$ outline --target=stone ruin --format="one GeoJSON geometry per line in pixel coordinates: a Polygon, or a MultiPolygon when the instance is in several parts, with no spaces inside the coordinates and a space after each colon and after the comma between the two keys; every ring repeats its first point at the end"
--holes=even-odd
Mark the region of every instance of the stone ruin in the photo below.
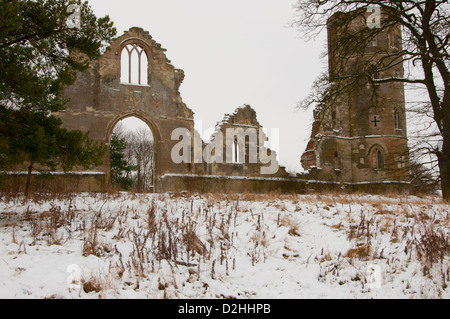
{"type": "MultiPolygon", "coordinates": [[[[179,90],[185,76],[184,71],[174,67],[164,54],[166,50],[141,28],[135,27],[113,40],[108,50],[99,58],[92,62],[89,69],[79,74],[75,83],[64,90],[64,97],[69,99],[66,110],[53,114],[62,119],[64,128],[89,131],[91,139],[108,145],[114,128],[120,120],[133,116],[146,123],[151,130],[154,140],[153,186],[151,192],[176,192],[180,191],[201,192],[285,192],[302,193],[309,190],[338,189],[362,190],[370,192],[408,189],[407,155],[408,151],[406,127],[404,89],[402,85],[380,84],[379,93],[389,102],[369,108],[364,85],[354,91],[348,99],[334,105],[322,106],[316,109],[311,138],[304,153],[301,157],[301,162],[306,172],[291,176],[278,164],[275,153],[266,146],[268,140],[254,110],[248,105],[241,106],[232,114],[225,115],[223,120],[217,123],[216,129],[209,142],[205,142],[194,128],[194,113],[182,100],[179,90]]],[[[102,166],[87,171],[79,169],[69,173],[54,173],[60,178],[73,180],[73,186],[79,191],[108,191],[112,186],[110,172],[109,153],[106,153],[102,166]]],[[[340,35],[334,23],[341,13],[330,19],[328,29],[329,40],[330,74],[340,58],[333,55],[333,40],[340,35]]],[[[380,34],[376,45],[388,52],[395,49],[392,42],[393,35],[401,36],[400,30],[394,27],[390,33],[380,34]]],[[[370,46],[359,60],[350,60],[349,69],[359,66],[357,61],[367,59],[371,55],[370,46]]],[[[386,77],[390,74],[403,74],[403,68],[400,63],[396,68],[384,71],[386,77]]],[[[365,27],[363,23],[357,21],[354,26],[358,28],[365,27]]]]}

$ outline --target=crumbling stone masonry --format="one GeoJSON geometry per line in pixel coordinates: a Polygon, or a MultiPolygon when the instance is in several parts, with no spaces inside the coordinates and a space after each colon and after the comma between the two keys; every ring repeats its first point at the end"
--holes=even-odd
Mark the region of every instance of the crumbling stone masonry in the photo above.
{"type": "MultiPolygon", "coordinates": [[[[370,83],[361,78],[356,86],[347,95],[330,105],[319,105],[314,112],[315,121],[312,128],[311,138],[301,159],[302,167],[309,171],[309,178],[325,182],[338,184],[353,188],[364,189],[371,191],[377,189],[405,190],[409,189],[408,158],[408,146],[406,120],[404,86],[400,83],[370,83]]],[[[329,73],[334,85],[338,85],[337,74],[341,80],[358,70],[369,65],[374,61],[380,61],[380,55],[387,56],[401,49],[401,27],[393,26],[389,32],[382,32],[361,52],[352,52],[347,56],[342,55],[339,45],[343,45],[340,40],[348,30],[340,29],[340,21],[346,20],[349,14],[337,13],[328,20],[329,56],[329,73]]],[[[373,74],[374,79],[397,77],[403,77],[404,72],[402,63],[373,74]]],[[[368,27],[366,21],[370,13],[362,12],[350,23],[350,31],[361,30],[368,27]]]]}
{"type": "MultiPolygon", "coordinates": [[[[54,114],[63,120],[63,127],[90,132],[90,138],[108,145],[114,128],[119,121],[128,117],[136,117],[145,122],[151,130],[154,138],[154,192],[176,191],[207,192],[292,192],[299,193],[311,189],[318,191],[325,188],[346,188],[373,191],[405,188],[408,184],[407,162],[408,158],[404,90],[402,85],[380,84],[378,92],[384,103],[373,104],[368,98],[367,85],[363,85],[350,93],[348,99],[343,99],[332,105],[323,105],[316,109],[310,142],[301,158],[302,165],[309,172],[292,177],[276,162],[276,154],[266,147],[267,139],[253,109],[247,105],[237,108],[233,114],[228,114],[217,124],[215,132],[207,144],[194,129],[194,112],[184,104],[179,91],[185,73],[171,64],[160,44],[154,41],[147,31],[134,27],[112,41],[109,49],[99,58],[92,62],[88,70],[79,74],[75,83],[64,90],[64,97],[70,99],[65,110],[54,114]]],[[[102,166],[89,171],[75,170],[70,175],[56,174],[57,178],[71,180],[78,191],[105,191],[111,188],[109,158],[107,153],[102,166]]],[[[333,56],[336,40],[340,35],[334,23],[342,13],[338,13],[329,22],[330,75],[334,72],[341,58],[349,59],[348,70],[359,67],[360,61],[370,60],[371,48],[357,58],[333,56]]],[[[394,27],[391,34],[379,35],[376,46],[388,51],[394,49],[392,39],[401,36],[400,29],[394,27]]],[[[403,69],[400,63],[397,67],[385,70],[383,76],[403,76],[403,69]]],[[[355,21],[354,27],[359,28],[365,27],[362,22],[355,21]]]]}
{"type": "MultiPolygon", "coordinates": [[[[183,102],[179,92],[179,88],[184,78],[184,72],[174,67],[166,57],[164,49],[152,39],[149,33],[139,28],[132,28],[112,42],[109,50],[98,59],[92,62],[88,70],[79,74],[75,84],[65,89],[64,96],[70,100],[64,111],[54,114],[62,119],[64,127],[90,132],[90,138],[108,144],[114,127],[122,119],[133,116],[145,122],[151,130],[154,138],[154,190],[158,192],[187,190],[192,191],[270,191],[286,188],[289,176],[273,159],[275,154],[264,148],[258,139],[266,136],[258,134],[261,127],[257,120],[255,111],[249,106],[239,107],[233,115],[227,115],[219,125],[212,142],[208,144],[199,139],[199,135],[194,129],[194,114],[183,102]],[[264,175],[264,167],[272,167],[271,171],[264,175]],[[233,129],[231,135],[227,136],[226,129],[233,129]],[[256,152],[255,156],[250,158],[250,151],[256,152]],[[211,162],[211,157],[204,154],[212,154],[215,160],[211,162]],[[263,150],[266,157],[258,156],[263,150]],[[132,64],[132,56],[136,62],[132,64]],[[239,148],[239,155],[235,154],[239,148]],[[223,155],[220,161],[219,154],[223,155]]],[[[106,190],[110,185],[109,155],[105,155],[103,166],[93,169],[91,173],[103,172],[104,178],[97,190],[106,190]]],[[[297,190],[301,183],[294,181],[291,187],[297,190]]]]}

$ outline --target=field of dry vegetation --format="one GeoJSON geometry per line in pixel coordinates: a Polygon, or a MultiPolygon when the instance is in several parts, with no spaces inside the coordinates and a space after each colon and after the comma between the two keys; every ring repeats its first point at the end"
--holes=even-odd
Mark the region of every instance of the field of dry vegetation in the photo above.
{"type": "Polygon", "coordinates": [[[0,298],[313,298],[449,298],[450,260],[449,204],[436,197],[350,195],[340,194],[306,195],[251,194],[231,195],[205,194],[84,194],[40,195],[32,199],[3,195],[0,202],[0,298]]]}

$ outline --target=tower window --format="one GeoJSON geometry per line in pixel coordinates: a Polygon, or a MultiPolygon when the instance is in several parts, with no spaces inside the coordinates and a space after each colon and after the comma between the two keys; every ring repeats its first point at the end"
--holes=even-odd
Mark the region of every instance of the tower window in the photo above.
{"type": "Polygon", "coordinates": [[[242,164],[243,162],[241,158],[241,153],[240,146],[238,142],[237,137],[235,137],[233,144],[233,153],[232,151],[233,163],[236,164],[242,164]]]}
{"type": "Polygon", "coordinates": [[[148,85],[148,58],[146,53],[144,49],[140,46],[136,44],[129,44],[123,48],[121,55],[121,83],[125,83],[143,85],[148,85]]]}
{"type": "Polygon", "coordinates": [[[376,156],[377,154],[377,169],[383,169],[384,165],[383,164],[383,159],[382,152],[379,150],[378,149],[376,156]]]}
{"type": "Polygon", "coordinates": [[[333,107],[331,111],[332,124],[332,128],[335,129],[337,125],[337,116],[335,107],[333,107]]]}
{"type": "Polygon", "coordinates": [[[373,74],[373,79],[376,79],[374,80],[379,79],[380,79],[380,75],[379,71],[375,70],[373,74]]]}
{"type": "Polygon", "coordinates": [[[396,130],[400,130],[402,129],[401,120],[401,114],[399,110],[395,110],[394,113],[394,125],[396,130]]]}
{"type": "Polygon", "coordinates": [[[371,154],[372,160],[372,164],[374,169],[377,170],[383,170],[384,168],[384,154],[383,150],[379,147],[375,147],[372,152],[372,156],[371,154]]]}

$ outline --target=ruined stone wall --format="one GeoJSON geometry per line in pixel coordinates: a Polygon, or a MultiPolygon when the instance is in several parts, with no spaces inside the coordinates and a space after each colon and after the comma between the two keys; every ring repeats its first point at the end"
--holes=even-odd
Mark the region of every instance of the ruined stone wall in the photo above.
{"type": "Polygon", "coordinates": [[[243,105],[235,110],[233,114],[225,114],[223,120],[217,123],[216,128],[208,143],[199,140],[199,134],[195,134],[198,140],[194,144],[194,174],[164,174],[162,178],[165,189],[176,191],[219,192],[233,193],[240,192],[300,192],[304,190],[305,181],[289,176],[284,167],[280,167],[276,157],[276,153],[266,146],[268,140],[263,128],[258,121],[255,110],[248,105],[243,105]]]}
{"type": "Polygon", "coordinates": [[[276,159],[276,153],[265,146],[268,139],[262,127],[258,121],[256,113],[249,105],[244,105],[238,108],[233,114],[226,114],[223,120],[216,125],[216,131],[213,135],[210,143],[205,146],[212,148],[210,152],[213,156],[219,154],[218,158],[208,161],[207,155],[204,159],[208,162],[206,173],[214,175],[237,176],[256,176],[277,177],[286,177],[286,173],[284,169],[280,167],[276,159]]]}
{"type": "MultiPolygon", "coordinates": [[[[217,123],[216,131],[209,142],[203,141],[194,129],[194,113],[184,103],[178,90],[184,78],[184,72],[174,67],[167,58],[161,45],[153,40],[149,33],[139,28],[133,28],[112,41],[110,48],[98,59],[92,62],[89,69],[79,74],[75,84],[66,88],[63,95],[69,99],[66,110],[53,114],[62,119],[63,127],[89,132],[92,139],[108,145],[115,125],[122,119],[133,116],[145,122],[151,130],[154,138],[154,192],[179,191],[204,192],[286,192],[302,193],[312,191],[353,189],[370,189],[372,193],[393,188],[397,189],[407,177],[400,168],[404,163],[400,161],[401,155],[407,153],[407,142],[403,86],[380,85],[379,92],[383,102],[375,105],[368,99],[364,85],[334,105],[330,105],[322,110],[317,110],[310,141],[301,162],[310,173],[292,177],[278,164],[275,153],[266,146],[267,138],[253,108],[247,105],[237,108],[234,113],[225,115],[224,119],[217,123]],[[138,84],[128,81],[122,77],[122,66],[131,47],[149,62],[138,70],[145,78],[140,77],[138,84]],[[382,149],[384,158],[383,170],[374,168],[372,151],[375,147],[382,149]],[[402,112],[400,129],[395,127],[393,113],[397,109],[402,112]],[[375,115],[381,120],[376,127],[370,125],[375,115]]],[[[74,170],[74,174],[66,175],[55,174],[50,181],[35,175],[33,183],[58,189],[69,185],[72,191],[106,191],[111,187],[109,153],[105,157],[102,166],[94,168],[87,172],[83,169],[74,170]]],[[[0,181],[4,185],[15,185],[14,180],[24,179],[21,174],[7,176],[0,181]]],[[[333,39],[337,36],[330,28],[330,48],[334,45],[333,39]]],[[[330,54],[330,72],[333,72],[333,59],[338,58],[330,54]]],[[[379,37],[380,46],[386,45],[387,38],[379,37]]],[[[358,66],[359,60],[350,60],[352,67],[358,66]]],[[[388,71],[402,74],[403,70],[399,69],[388,71]]]]}
{"type": "MultiPolygon", "coordinates": [[[[80,173],[54,174],[40,174],[39,172],[35,172],[31,178],[31,192],[48,193],[58,193],[89,192],[102,192],[105,188],[104,184],[105,179],[103,174],[86,174],[80,173]]],[[[11,172],[4,175],[0,174],[0,191],[15,194],[22,192],[24,192],[27,178],[27,172],[11,172]]]]}
{"type": "MultiPolygon", "coordinates": [[[[227,115],[217,126],[215,141],[214,155],[220,151],[223,155],[222,160],[218,161],[204,156],[206,148],[211,148],[211,143],[206,143],[199,138],[199,134],[194,129],[194,121],[193,112],[183,102],[179,92],[179,87],[184,78],[184,72],[173,67],[165,55],[165,50],[153,40],[149,33],[139,28],[133,28],[112,42],[110,49],[97,60],[92,62],[88,70],[79,74],[76,83],[65,90],[64,97],[71,99],[64,111],[54,114],[62,119],[64,128],[90,131],[90,137],[107,145],[115,125],[124,118],[134,116],[144,121],[151,129],[155,142],[154,168],[154,190],[158,192],[177,190],[189,190],[189,185],[204,184],[203,176],[208,175],[208,181],[215,180],[210,176],[229,177],[243,177],[247,176],[274,177],[287,176],[286,171],[278,166],[274,153],[260,145],[260,138],[266,138],[258,133],[262,128],[256,118],[256,112],[249,106],[240,107],[231,115],[227,115]],[[143,83],[137,84],[128,83],[123,79],[121,63],[125,63],[122,55],[127,53],[133,46],[142,49],[148,59],[147,69],[139,71],[148,76],[143,83]],[[238,138],[240,149],[244,154],[238,164],[227,153],[227,147],[233,148],[234,138],[238,138]],[[226,136],[227,129],[235,129],[237,133],[230,138],[226,136]],[[254,129],[257,135],[256,140],[245,135],[254,129]],[[265,150],[265,156],[261,163],[260,150],[265,150]],[[263,166],[268,168],[271,172],[264,172],[263,166]],[[251,154],[255,154],[256,161],[252,160],[251,154]],[[197,178],[199,183],[192,182],[197,178]]],[[[228,179],[226,183],[216,183],[207,188],[218,190],[232,189],[239,189],[243,181],[228,179]]],[[[96,167],[93,171],[104,172],[104,185],[108,186],[110,182],[109,154],[106,154],[102,167],[96,167]]],[[[272,188],[271,183],[265,183],[260,180],[259,185],[251,188],[269,192],[272,188]]]]}
{"type": "MultiPolygon", "coordinates": [[[[178,89],[184,77],[184,72],[174,68],[166,57],[163,48],[153,40],[149,33],[139,28],[132,28],[123,35],[112,42],[110,49],[97,60],[92,62],[88,70],[78,75],[76,83],[65,90],[64,96],[70,99],[65,111],[55,114],[62,119],[64,128],[77,129],[90,132],[90,137],[108,145],[114,127],[120,120],[132,116],[139,118],[149,126],[153,134],[155,146],[155,179],[154,183],[157,190],[160,183],[160,177],[165,173],[184,173],[190,170],[189,165],[175,165],[171,159],[171,151],[176,142],[171,139],[171,132],[180,127],[192,132],[194,127],[193,113],[183,102],[178,89]],[[148,60],[148,81],[139,85],[121,82],[121,54],[125,54],[123,49],[129,44],[136,44],[144,50],[148,60]]],[[[94,169],[105,173],[105,178],[109,180],[109,153],[104,158],[104,166],[94,169]]]]}

